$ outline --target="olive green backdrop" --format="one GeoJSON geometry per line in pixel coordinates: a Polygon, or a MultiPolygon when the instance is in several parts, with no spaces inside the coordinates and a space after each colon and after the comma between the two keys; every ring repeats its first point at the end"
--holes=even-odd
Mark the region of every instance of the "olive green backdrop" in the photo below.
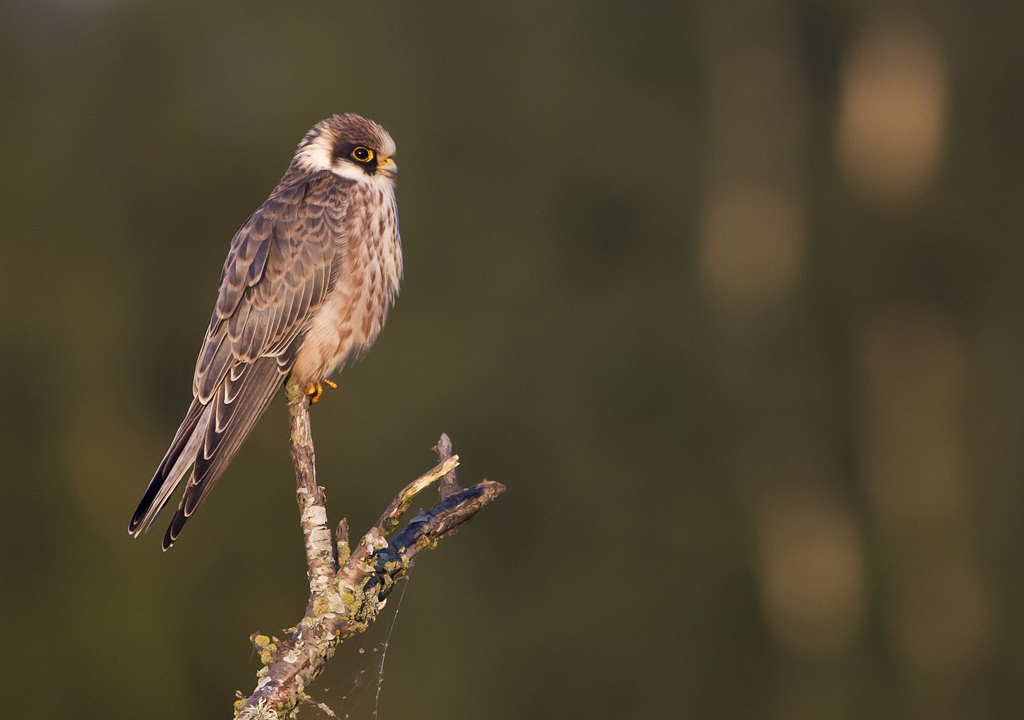
{"type": "MultiPolygon", "coordinates": [[[[251,691],[258,666],[249,633],[278,634],[300,618],[307,594],[283,403],[278,398],[172,552],[159,552],[159,531],[132,541],[126,523],[190,401],[191,375],[231,235],[277,183],[303,133],[330,113],[356,111],[385,125],[397,141],[406,279],[386,329],[366,360],[344,371],[311,415],[330,516],[362,533],[402,485],[434,464],[429,449],[443,430],[452,435],[465,482],[485,477],[507,484],[507,495],[417,563],[389,642],[380,718],[1009,718],[1024,712],[1024,5],[1007,1],[914,3],[830,2],[262,2],[103,0],[6,0],[0,7],[0,682],[5,716],[38,718],[229,718],[235,690],[251,691]]],[[[378,635],[311,690],[341,714],[370,718],[372,698],[346,706],[345,684],[358,677],[376,693],[378,635]]]]}

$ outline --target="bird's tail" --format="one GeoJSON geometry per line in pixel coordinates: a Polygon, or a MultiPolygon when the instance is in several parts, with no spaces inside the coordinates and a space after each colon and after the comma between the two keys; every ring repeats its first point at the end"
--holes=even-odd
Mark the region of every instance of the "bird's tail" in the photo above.
{"type": "Polygon", "coordinates": [[[147,529],[191,466],[192,471],[177,509],[166,532],[162,545],[165,551],[174,543],[187,521],[218,480],[288,375],[294,354],[288,352],[278,356],[263,356],[250,363],[237,363],[229,369],[207,403],[203,404],[198,398],[194,400],[168,451],[152,479],[138,508],[129,525],[129,532],[136,536],[147,529]]]}
{"type": "Polygon", "coordinates": [[[135,537],[147,530],[160,512],[179,483],[194,462],[199,447],[203,440],[211,417],[210,408],[202,404],[198,399],[194,399],[188,412],[177,432],[171,445],[159,466],[129,524],[129,533],[135,537]]]}

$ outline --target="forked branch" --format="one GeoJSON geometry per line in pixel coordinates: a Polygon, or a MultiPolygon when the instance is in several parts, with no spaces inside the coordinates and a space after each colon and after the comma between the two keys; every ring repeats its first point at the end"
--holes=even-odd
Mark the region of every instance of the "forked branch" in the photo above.
{"type": "Polygon", "coordinates": [[[236,702],[236,715],[240,720],[293,717],[300,704],[308,698],[304,689],[320,673],[340,642],[363,630],[377,617],[396,581],[405,575],[417,553],[463,524],[505,490],[502,484],[485,480],[462,490],[454,479],[459,456],[451,454],[451,443],[445,434],[435,448],[440,462],[436,467],[404,488],[374,525],[353,548],[349,548],[347,523],[343,520],[334,539],[328,524],[324,495],[315,478],[315,457],[308,410],[309,399],[302,389],[290,382],[286,389],[290,417],[291,451],[296,471],[297,495],[311,590],[305,614],[290,638],[278,643],[258,634],[251,637],[264,662],[253,694],[236,702]],[[408,509],[417,494],[441,479],[441,501],[429,511],[422,511],[389,542],[386,536],[398,526],[401,515],[408,509]]]}

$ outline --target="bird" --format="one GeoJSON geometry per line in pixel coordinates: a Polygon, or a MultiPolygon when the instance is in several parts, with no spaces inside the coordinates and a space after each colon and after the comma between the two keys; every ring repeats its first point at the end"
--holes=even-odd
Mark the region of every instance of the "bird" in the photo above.
{"type": "Polygon", "coordinates": [[[398,172],[395,143],[383,126],[350,112],[318,122],[302,139],[286,172],[267,200],[250,216],[234,236],[222,270],[215,306],[195,367],[191,405],[129,523],[129,533],[135,538],[148,529],[191,467],[191,474],[161,544],[165,551],[173,545],[185,525],[219,479],[277,392],[290,378],[316,402],[331,374],[364,354],[373,345],[398,294],[403,268],[395,190],[398,172]]]}

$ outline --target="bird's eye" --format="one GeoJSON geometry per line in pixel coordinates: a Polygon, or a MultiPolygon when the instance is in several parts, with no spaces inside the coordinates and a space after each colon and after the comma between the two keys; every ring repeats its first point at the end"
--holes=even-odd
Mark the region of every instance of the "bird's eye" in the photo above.
{"type": "Polygon", "coordinates": [[[373,159],[374,155],[373,151],[363,146],[357,146],[351,152],[349,156],[358,162],[363,163],[369,162],[373,159]]]}

